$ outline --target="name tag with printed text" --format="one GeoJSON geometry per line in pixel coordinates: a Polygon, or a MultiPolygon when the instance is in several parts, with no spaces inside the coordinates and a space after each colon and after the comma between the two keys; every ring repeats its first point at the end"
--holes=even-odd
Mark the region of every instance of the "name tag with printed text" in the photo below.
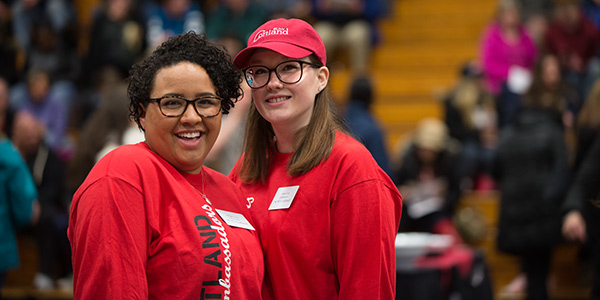
{"type": "Polygon", "coordinates": [[[218,209],[215,209],[215,210],[223,220],[225,222],[230,226],[233,227],[237,227],[251,230],[255,230],[255,229],[249,222],[245,217],[245,216],[239,213],[236,213],[222,210],[218,209]]]}
{"type": "Polygon", "coordinates": [[[290,186],[288,187],[280,187],[277,191],[269,208],[269,210],[286,209],[290,207],[299,188],[299,186],[290,186]]]}

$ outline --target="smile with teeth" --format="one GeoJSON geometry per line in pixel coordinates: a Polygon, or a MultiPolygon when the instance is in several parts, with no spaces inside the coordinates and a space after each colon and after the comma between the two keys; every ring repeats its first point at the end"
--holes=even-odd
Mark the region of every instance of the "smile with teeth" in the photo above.
{"type": "Polygon", "coordinates": [[[182,138],[191,139],[198,138],[202,136],[202,132],[184,132],[186,133],[175,134],[179,137],[182,138]]]}
{"type": "Polygon", "coordinates": [[[280,97],[268,99],[267,100],[266,102],[271,103],[275,103],[284,101],[290,98],[291,97],[286,96],[282,96],[280,97]]]}

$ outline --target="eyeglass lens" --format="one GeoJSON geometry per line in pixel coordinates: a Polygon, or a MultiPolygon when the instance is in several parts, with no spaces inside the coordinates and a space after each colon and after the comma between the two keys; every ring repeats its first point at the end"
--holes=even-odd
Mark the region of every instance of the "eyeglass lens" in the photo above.
{"type": "Polygon", "coordinates": [[[220,112],[221,108],[221,104],[219,99],[214,97],[203,97],[196,99],[192,100],[188,100],[181,97],[171,96],[161,98],[160,102],[159,102],[162,113],[167,116],[178,116],[183,114],[187,107],[189,102],[192,102],[195,109],[198,114],[204,117],[209,117],[216,116],[220,112]]]}
{"type": "MultiPolygon", "coordinates": [[[[302,63],[298,61],[285,61],[276,66],[274,70],[277,77],[281,82],[289,84],[297,83],[302,77],[302,63]]],[[[245,70],[245,77],[250,87],[255,88],[259,88],[267,84],[270,79],[272,69],[270,69],[264,66],[252,66],[245,70]]]]}

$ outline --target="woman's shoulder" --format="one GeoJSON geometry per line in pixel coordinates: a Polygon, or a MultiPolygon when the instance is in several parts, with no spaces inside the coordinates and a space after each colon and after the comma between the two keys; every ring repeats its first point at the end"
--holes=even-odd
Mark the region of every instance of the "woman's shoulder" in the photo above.
{"type": "Polygon", "coordinates": [[[140,162],[142,158],[147,157],[153,156],[152,152],[146,143],[140,142],[141,143],[121,145],[117,147],[102,157],[98,162],[99,163],[103,161],[111,161],[120,163],[124,164],[135,163],[140,162]]]}
{"type": "Polygon", "coordinates": [[[120,177],[131,173],[142,174],[147,173],[149,164],[153,164],[159,163],[155,156],[156,156],[144,142],[139,142],[141,143],[124,145],[118,147],[104,155],[94,166],[88,175],[99,176],[107,175],[120,177]],[[138,170],[139,172],[133,171],[138,170]]]}
{"type": "MultiPolygon", "coordinates": [[[[341,132],[337,132],[335,141],[329,157],[325,163],[334,164],[340,169],[345,170],[351,169],[356,171],[359,170],[374,170],[380,167],[379,166],[369,151],[362,143],[345,133],[341,132]]],[[[365,172],[363,175],[367,175],[365,172]]]]}
{"type": "Polygon", "coordinates": [[[332,155],[334,154],[346,156],[351,157],[362,158],[366,155],[371,156],[371,155],[367,148],[360,142],[348,134],[343,132],[337,131],[335,141],[332,150],[332,155]]]}

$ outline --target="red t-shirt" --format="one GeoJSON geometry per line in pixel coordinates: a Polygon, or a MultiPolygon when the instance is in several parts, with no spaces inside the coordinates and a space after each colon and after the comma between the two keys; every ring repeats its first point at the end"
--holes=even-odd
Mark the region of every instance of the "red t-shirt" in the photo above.
{"type": "Polygon", "coordinates": [[[228,226],[215,209],[243,214],[249,220],[248,209],[240,204],[241,195],[238,188],[222,174],[204,167],[202,174],[195,175],[179,172],[162,158],[150,150],[145,143],[120,147],[107,155],[97,163],[73,198],[68,235],[72,248],[74,279],[74,297],[79,299],[260,299],[264,275],[263,257],[256,231],[228,226]],[[203,199],[199,191],[203,190],[203,175],[205,193],[212,205],[203,199]]]}
{"type": "Polygon", "coordinates": [[[396,282],[395,241],[401,214],[401,196],[392,181],[378,165],[364,146],[346,135],[338,133],[330,157],[304,175],[292,177],[286,173],[286,166],[292,154],[276,154],[265,184],[243,184],[238,176],[242,159],[237,162],[229,177],[241,187],[260,237],[263,248],[267,273],[267,284],[275,299],[328,299],[394,299],[396,282]],[[281,203],[293,199],[288,209],[268,210],[274,199],[281,203]],[[299,186],[294,197],[290,194],[295,188],[282,189],[276,197],[279,188],[299,186]]]}

